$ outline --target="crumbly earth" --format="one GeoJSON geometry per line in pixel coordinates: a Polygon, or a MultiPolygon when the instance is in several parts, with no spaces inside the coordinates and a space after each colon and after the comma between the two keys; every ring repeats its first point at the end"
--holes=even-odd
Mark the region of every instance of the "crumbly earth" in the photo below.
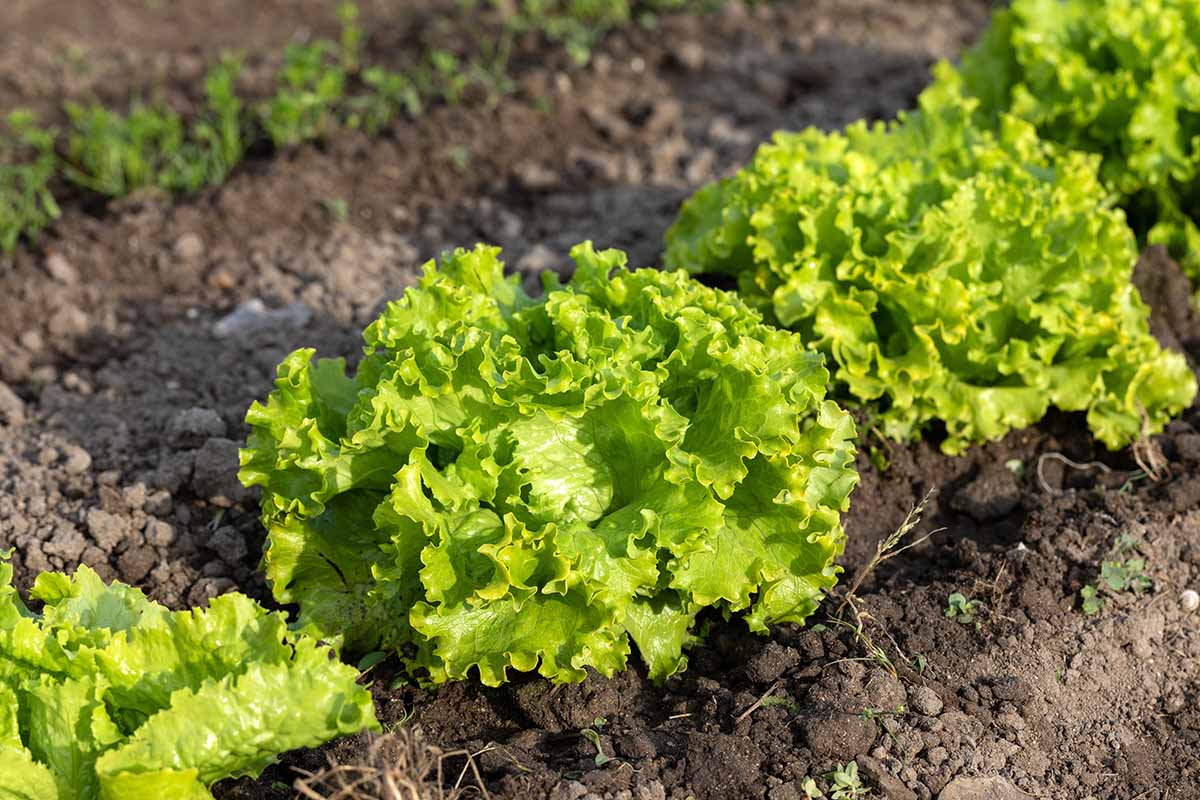
{"type": "MultiPolygon", "coordinates": [[[[654,264],[678,203],[700,184],[734,170],[772,130],[886,117],[911,105],[935,57],[951,57],[979,32],[988,11],[986,2],[818,0],[661,18],[656,28],[612,34],[583,70],[527,40],[517,46],[517,91],[495,103],[482,95],[371,137],[355,133],[285,153],[256,152],[227,185],[177,201],[148,193],[110,204],[82,194],[67,197],[65,216],[41,243],[0,264],[0,548],[14,547],[18,582],[26,586],[38,571],[88,564],[177,608],[234,589],[270,600],[256,568],[263,538],[254,497],[236,482],[236,452],[248,403],[268,394],[275,364],[295,346],[354,358],[361,326],[415,277],[422,262],[450,246],[501,243],[511,266],[528,276],[564,265],[568,246],[584,238],[629,250],[635,264],[654,264]],[[334,199],[348,203],[345,221],[327,210],[334,199]]],[[[562,688],[528,676],[496,691],[462,683],[432,693],[394,684],[391,661],[372,671],[380,719],[418,727],[430,743],[471,752],[492,798],[802,799],[801,781],[854,758],[877,797],[958,799],[1039,797],[1156,800],[1200,797],[1200,613],[1183,605],[1182,591],[1200,588],[1200,420],[1194,408],[1155,441],[1165,466],[1158,481],[1144,476],[1132,454],[1097,449],[1080,416],[1061,414],[955,459],[941,455],[935,439],[909,446],[867,439],[858,463],[863,478],[847,516],[846,573],[853,577],[920,499],[933,492],[912,539],[938,532],[868,575],[851,605],[831,597],[813,628],[781,627],[769,637],[751,636],[740,622],[714,620],[687,673],[655,688],[639,669],[562,688]],[[1078,594],[1122,535],[1135,538],[1154,586],[1143,594],[1116,593],[1097,616],[1082,614],[1078,594]],[[981,603],[974,625],[946,617],[947,597],[956,591],[981,603]]],[[[290,2],[182,4],[111,0],[100,19],[91,0],[62,0],[51,17],[35,2],[0,7],[0,106],[31,105],[52,116],[60,100],[158,93],[184,110],[194,101],[195,78],[223,47],[247,51],[246,91],[264,95],[281,45],[295,36],[334,34],[332,2],[290,2]]],[[[445,3],[362,2],[371,59],[403,64],[423,41],[452,41],[436,22],[445,3]]],[[[1200,358],[1200,325],[1186,302],[1190,289],[1170,259],[1150,250],[1137,271],[1160,341],[1200,358]]],[[[288,798],[295,768],[318,769],[329,755],[352,761],[365,744],[354,739],[287,758],[258,780],[227,781],[216,788],[219,798],[288,798]]],[[[464,763],[447,760],[452,780],[464,763]]]]}

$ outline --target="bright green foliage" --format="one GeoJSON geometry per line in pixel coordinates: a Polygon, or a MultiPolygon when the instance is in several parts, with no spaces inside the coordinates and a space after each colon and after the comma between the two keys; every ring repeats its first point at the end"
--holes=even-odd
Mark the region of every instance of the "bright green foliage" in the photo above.
{"type": "Polygon", "coordinates": [[[128,114],[120,114],[97,103],[86,107],[69,102],[67,109],[71,122],[67,145],[68,156],[65,174],[72,181],[107,196],[118,197],[150,185],[174,192],[194,191],[207,185],[219,185],[244,155],[241,116],[242,105],[234,90],[241,63],[227,58],[209,72],[205,82],[207,109],[189,128],[177,112],[160,104],[135,103],[128,114]]]}
{"type": "Polygon", "coordinates": [[[594,252],[589,242],[574,249],[576,273],[565,287],[548,274],[545,297],[527,297],[515,277],[505,278],[496,247],[451,253],[365,331],[365,357],[352,379],[341,360],[312,361],[313,350],[298,350],[280,364],[275,393],[247,413],[252,432],[242,456],[241,481],[263,489],[263,519],[270,535],[264,564],[277,599],[299,604],[303,629],[359,651],[398,647],[411,672],[427,684],[465,678],[474,667],[484,684],[499,685],[511,667],[561,681],[581,681],[588,666],[608,675],[624,667],[632,638],[655,680],[682,670],[696,612],[707,606],[745,614],[751,630],[764,631],[768,622],[804,621],[835,581],[844,537],[838,516],[858,478],[853,469],[853,425],[848,415],[823,397],[829,373],[796,335],[767,327],[737,297],[702,286],[681,273],[622,269],[626,258],[618,251],[594,252]]]}
{"type": "Polygon", "coordinates": [[[424,106],[421,93],[414,81],[404,73],[394,72],[378,67],[371,67],[362,72],[361,79],[370,91],[349,98],[347,102],[348,110],[346,121],[349,127],[364,129],[373,136],[403,114],[415,118],[422,113],[424,106]]]}
{"type": "Polygon", "coordinates": [[[0,557],[0,800],[127,800],[212,797],[206,787],[225,777],[257,774],[285,750],[316,746],[335,737],[377,727],[369,691],[357,685],[357,671],[332,659],[328,648],[289,632],[283,615],[267,612],[244,595],[226,595],[212,600],[208,608],[174,613],[145,598],[139,590],[120,584],[106,585],[84,565],[73,576],[47,572],[38,577],[30,596],[45,604],[40,614],[31,613],[11,586],[12,568],[0,557]]]}
{"type": "Polygon", "coordinates": [[[1011,9],[997,12],[983,41],[964,56],[960,73],[945,63],[937,69],[938,93],[947,85],[981,99],[979,114],[993,125],[1005,111],[1033,123],[1044,139],[1103,156],[1101,179],[1118,197],[1136,231],[1152,242],[1168,244],[1195,281],[1200,275],[1200,157],[1200,4],[1194,0],[1014,0],[1011,9]]]}
{"type": "Polygon", "coordinates": [[[887,127],[856,122],[843,133],[778,133],[740,174],[700,190],[686,205],[667,237],[667,264],[693,271],[736,274],[743,296],[832,358],[835,380],[848,396],[873,405],[884,434],[901,439],[916,435],[934,419],[945,423],[944,451],[951,453],[1040,419],[1050,406],[1085,411],[1094,435],[1111,448],[1126,445],[1147,431],[1157,432],[1171,415],[1189,405],[1197,386],[1182,356],[1164,352],[1147,331],[1147,310],[1130,281],[1137,252],[1121,211],[1104,207],[1093,155],[1060,152],[1040,141],[1031,125],[1007,116],[993,133],[971,123],[976,104],[952,91],[927,91],[918,111],[887,127]]]}
{"type": "Polygon", "coordinates": [[[32,114],[27,111],[14,111],[7,116],[7,135],[0,139],[0,252],[11,252],[21,235],[33,236],[59,217],[61,213],[48,185],[57,173],[58,161],[54,151],[55,130],[39,128],[32,114]]]}
{"type": "Polygon", "coordinates": [[[592,49],[609,31],[636,21],[646,24],[652,23],[656,14],[682,10],[706,10],[720,5],[722,0],[515,0],[473,0],[471,6],[485,2],[502,10],[506,15],[505,19],[508,29],[516,33],[535,32],[554,42],[562,43],[576,64],[586,64],[590,59],[592,49]]]}
{"type": "Polygon", "coordinates": [[[260,110],[261,124],[276,147],[286,147],[317,139],[329,133],[337,120],[335,112],[345,93],[347,74],[337,57],[338,49],[329,41],[319,40],[311,43],[291,43],[285,50],[283,67],[278,76],[278,91],[260,110]]]}

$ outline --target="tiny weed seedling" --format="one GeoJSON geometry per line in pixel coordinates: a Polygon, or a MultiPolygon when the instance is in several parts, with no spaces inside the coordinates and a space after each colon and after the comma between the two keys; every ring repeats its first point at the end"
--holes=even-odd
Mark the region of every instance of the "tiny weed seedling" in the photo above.
{"type": "Polygon", "coordinates": [[[22,235],[30,236],[39,232],[59,217],[61,212],[49,186],[56,173],[58,164],[54,150],[55,130],[39,128],[32,113],[23,110],[10,113],[7,118],[7,136],[0,139],[0,251],[11,252],[22,235]]]}
{"type": "Polygon", "coordinates": [[[604,752],[599,732],[607,724],[607,720],[603,717],[597,717],[593,722],[592,727],[586,728],[580,731],[580,735],[586,739],[595,747],[596,753],[594,760],[596,766],[599,768],[613,759],[604,752]]]}
{"type": "Polygon", "coordinates": [[[948,595],[948,605],[945,611],[945,617],[964,625],[973,625],[977,630],[982,626],[977,618],[981,609],[980,601],[970,599],[958,592],[948,595]]]}
{"type": "Polygon", "coordinates": [[[827,783],[824,791],[817,780],[811,776],[805,778],[801,784],[801,788],[807,800],[856,800],[867,797],[871,790],[862,783],[856,761],[852,760],[844,764],[840,764],[832,771],[822,776],[827,783]]]}
{"type": "Polygon", "coordinates": [[[358,23],[359,11],[358,6],[352,2],[343,2],[338,6],[336,14],[338,19],[342,25],[340,40],[339,56],[342,69],[347,73],[354,73],[358,71],[360,62],[363,31],[358,23]]]}
{"type": "Polygon", "coordinates": [[[855,800],[869,795],[869,789],[864,786],[859,776],[858,764],[853,760],[841,765],[825,776],[830,780],[829,795],[830,800],[855,800]]]}
{"type": "Polygon", "coordinates": [[[1101,565],[1099,584],[1086,584],[1080,591],[1081,609],[1085,615],[1094,615],[1103,610],[1106,604],[1106,595],[1117,595],[1128,591],[1138,596],[1153,587],[1153,581],[1146,573],[1146,561],[1144,557],[1135,555],[1142,542],[1125,533],[1120,535],[1101,565]]]}
{"type": "Polygon", "coordinates": [[[774,695],[763,698],[760,704],[763,707],[781,706],[791,713],[795,714],[800,712],[800,706],[789,697],[785,696],[774,695]]]}
{"type": "Polygon", "coordinates": [[[343,223],[347,221],[349,217],[349,208],[346,200],[342,198],[331,198],[320,201],[323,207],[333,220],[339,223],[343,223]]]}

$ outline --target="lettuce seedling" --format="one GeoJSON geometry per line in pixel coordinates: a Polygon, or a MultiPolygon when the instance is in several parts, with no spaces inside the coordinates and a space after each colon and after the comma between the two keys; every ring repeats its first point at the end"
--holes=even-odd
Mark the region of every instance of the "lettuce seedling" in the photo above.
{"type": "Polygon", "coordinates": [[[1107,189],[1115,193],[1136,231],[1153,243],[1167,244],[1195,282],[1200,276],[1200,162],[1200,5],[1193,0],[1015,0],[1010,9],[997,11],[983,40],[963,57],[960,71],[942,63],[936,70],[938,92],[949,86],[979,99],[978,113],[984,124],[996,125],[1006,112],[1031,122],[1044,139],[1102,156],[1100,175],[1107,189]]]}
{"type": "Polygon", "coordinates": [[[973,124],[979,102],[945,87],[924,93],[919,110],[887,126],[857,123],[840,132],[778,133],[741,173],[702,189],[687,202],[667,236],[667,264],[692,271],[735,274],[743,297],[831,358],[837,388],[844,396],[872,406],[883,433],[898,440],[915,436],[936,420],[945,424],[944,452],[954,453],[1040,419],[1050,407],[1086,412],[1089,428],[1111,449],[1162,429],[1167,419],[1189,404],[1197,387],[1183,356],[1163,351],[1148,332],[1148,312],[1131,282],[1137,247],[1121,211],[1107,207],[1097,173],[1098,157],[1051,147],[1026,122],[1006,115],[995,130],[973,124]]]}
{"type": "Polygon", "coordinates": [[[589,242],[574,248],[575,274],[565,286],[547,273],[544,297],[527,297],[515,276],[505,278],[496,247],[450,253],[365,330],[364,359],[350,378],[341,359],[313,361],[313,350],[297,350],[280,365],[274,393],[246,415],[252,431],[241,457],[243,483],[262,488],[262,519],[269,533],[264,565],[277,600],[300,605],[300,625],[321,638],[341,637],[352,650],[398,649],[412,675],[427,685],[465,678],[474,670],[488,686],[503,683],[510,669],[538,672],[555,681],[581,681],[590,667],[607,676],[625,667],[632,639],[654,680],[684,670],[695,617],[705,607],[741,613],[755,632],[776,621],[804,622],[836,579],[844,538],[839,516],[855,483],[853,424],[848,414],[824,398],[828,372],[795,334],[771,328],[735,296],[702,286],[682,273],[624,269],[624,253],[595,252],[589,242]]]}
{"type": "Polygon", "coordinates": [[[0,799],[9,800],[127,800],[167,798],[212,799],[207,787],[222,778],[257,774],[283,752],[378,726],[369,692],[356,683],[357,671],[334,660],[329,648],[288,631],[284,616],[266,611],[247,597],[232,593],[212,600],[207,609],[173,612],[147,599],[139,590],[117,583],[106,585],[89,567],[81,566],[72,578],[58,572],[39,575],[30,596],[43,605],[40,613],[31,613],[11,585],[12,569],[5,556],[0,559],[0,799]]]}

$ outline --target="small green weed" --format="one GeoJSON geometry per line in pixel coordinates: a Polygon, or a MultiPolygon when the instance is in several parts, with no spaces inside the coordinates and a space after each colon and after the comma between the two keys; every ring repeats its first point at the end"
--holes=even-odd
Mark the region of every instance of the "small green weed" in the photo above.
{"type": "Polygon", "coordinates": [[[1095,615],[1104,609],[1106,602],[1105,594],[1112,595],[1128,592],[1139,595],[1153,587],[1153,581],[1146,573],[1146,561],[1144,557],[1132,555],[1140,548],[1141,542],[1125,532],[1120,535],[1110,550],[1107,557],[1101,564],[1100,579],[1099,584],[1086,584],[1080,591],[1081,609],[1087,616],[1095,615]]]}
{"type": "Polygon", "coordinates": [[[827,782],[826,788],[828,795],[821,788],[816,779],[808,777],[800,784],[808,800],[856,800],[867,797],[871,790],[862,783],[856,761],[852,760],[844,764],[840,764],[832,771],[823,776],[827,782]]]}
{"type": "Polygon", "coordinates": [[[977,630],[982,626],[978,619],[982,605],[980,601],[970,599],[958,592],[948,595],[948,605],[945,611],[945,617],[964,625],[973,625],[977,630]]]}
{"type": "Polygon", "coordinates": [[[592,727],[581,730],[579,734],[592,743],[596,751],[594,762],[597,767],[602,766],[613,759],[604,752],[599,732],[607,724],[607,720],[603,717],[597,717],[594,721],[592,727]]]}
{"type": "Polygon", "coordinates": [[[22,235],[31,236],[42,230],[60,216],[61,211],[50,189],[50,183],[56,174],[58,165],[54,149],[56,131],[39,127],[31,112],[20,110],[9,114],[6,121],[7,136],[0,138],[0,251],[11,252],[22,235]]]}
{"type": "Polygon", "coordinates": [[[310,43],[291,43],[285,50],[283,67],[279,75],[277,93],[259,108],[260,123],[276,148],[283,148],[322,138],[329,133],[336,118],[334,114],[335,107],[344,97],[346,85],[346,73],[337,60],[337,49],[331,42],[320,40],[310,43]]]}

